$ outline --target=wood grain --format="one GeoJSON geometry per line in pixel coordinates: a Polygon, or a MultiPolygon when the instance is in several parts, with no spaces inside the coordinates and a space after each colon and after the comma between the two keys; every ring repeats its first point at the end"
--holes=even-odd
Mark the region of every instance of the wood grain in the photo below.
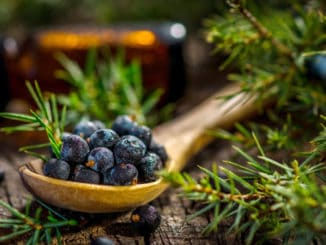
{"type": "MultiPolygon", "coordinates": [[[[187,161],[209,143],[213,137],[207,133],[207,131],[217,128],[231,128],[235,123],[248,117],[257,111],[253,98],[247,98],[248,94],[240,93],[226,101],[215,98],[235,93],[239,90],[238,86],[232,85],[225,88],[196,107],[184,115],[154,129],[154,138],[159,142],[164,145],[169,156],[166,168],[169,171],[179,171],[184,168],[187,161]]],[[[153,182],[128,186],[119,186],[95,185],[62,180],[46,177],[41,170],[42,163],[33,161],[18,169],[25,184],[34,195],[44,201],[55,206],[82,212],[97,213],[126,211],[149,202],[159,196],[169,185],[160,178],[153,182]]]]}
{"type": "MultiPolygon", "coordinates": [[[[173,189],[168,189],[151,203],[158,208],[162,216],[162,220],[158,229],[153,233],[146,235],[139,234],[133,228],[129,220],[131,211],[119,213],[92,215],[60,209],[58,210],[68,217],[74,218],[78,220],[80,225],[72,229],[63,230],[63,240],[64,244],[89,244],[91,238],[101,236],[105,236],[111,239],[117,244],[229,244],[241,244],[241,238],[233,234],[226,233],[230,220],[224,221],[217,232],[207,235],[201,233],[202,229],[210,222],[211,218],[209,214],[198,217],[190,221],[186,221],[186,217],[199,208],[191,202],[183,199],[179,196],[177,191],[173,189]]],[[[233,117],[224,113],[242,100],[240,100],[231,105],[230,104],[221,111],[221,114],[214,113],[215,106],[209,102],[209,106],[205,105],[211,109],[208,112],[203,109],[194,109],[186,116],[176,119],[178,123],[172,124],[168,123],[159,127],[155,131],[155,135],[163,142],[172,138],[177,135],[181,135],[181,142],[172,141],[171,145],[167,147],[174,150],[183,156],[177,160],[183,163],[173,170],[178,170],[186,166],[188,172],[193,175],[200,175],[195,165],[199,163],[203,159],[194,159],[190,157],[198,152],[213,139],[205,134],[207,129],[222,125],[226,128],[231,127],[234,121],[249,115],[255,112],[254,107],[249,103],[249,107],[233,114],[233,117]],[[216,117],[223,118],[223,124],[216,125],[216,117]],[[190,136],[195,138],[188,146],[190,136]]],[[[29,194],[23,187],[18,175],[17,170],[18,166],[27,162],[29,159],[17,153],[17,149],[7,148],[1,150],[1,156],[0,160],[1,166],[4,166],[6,173],[6,178],[0,189],[0,198],[7,201],[20,210],[29,194]]],[[[218,146],[214,145],[214,154],[217,156],[222,155],[226,157],[223,144],[218,146]],[[221,150],[223,154],[219,154],[221,150]]],[[[24,238],[10,241],[7,244],[24,244],[24,238]]],[[[205,155],[205,151],[202,151],[202,158],[211,159],[211,156],[205,155]]],[[[4,216],[8,215],[5,210],[0,210],[0,215],[4,216]]],[[[206,101],[214,101],[214,96],[206,101]]]]}
{"type": "MultiPolygon", "coordinates": [[[[63,240],[64,244],[80,245],[85,244],[89,244],[91,237],[95,238],[101,236],[105,236],[111,239],[117,244],[153,244],[157,245],[162,244],[199,244],[197,245],[206,244],[241,244],[240,236],[225,233],[228,227],[227,221],[221,226],[218,232],[207,235],[201,234],[202,228],[206,226],[210,220],[209,215],[205,216],[201,216],[189,222],[185,221],[187,216],[195,211],[198,207],[191,202],[180,197],[176,189],[168,189],[159,197],[150,203],[157,207],[162,217],[161,223],[158,229],[154,232],[148,235],[142,235],[136,232],[130,223],[129,219],[131,212],[127,212],[111,214],[105,214],[93,215],[59,209],[58,211],[68,217],[77,219],[81,225],[75,228],[63,230],[63,240]]],[[[3,193],[8,193],[9,198],[15,200],[21,199],[22,201],[18,202],[14,202],[15,207],[19,209],[23,208],[24,198],[29,195],[22,185],[19,178],[17,171],[14,167],[6,168],[6,179],[0,186],[1,199],[6,200],[7,196],[3,193]],[[8,184],[12,185],[17,184],[17,188],[13,188],[10,193],[7,188],[8,184]],[[7,178],[7,176],[16,176],[15,179],[11,178],[7,178]]],[[[210,147],[215,149],[208,154],[206,150],[195,158],[188,162],[187,170],[192,175],[199,175],[198,170],[194,163],[201,162],[209,167],[210,166],[213,152],[215,157],[219,155],[225,156],[225,146],[218,143],[210,147]]],[[[29,159],[21,155],[17,156],[17,151],[14,149],[7,151],[7,156],[0,159],[1,167],[5,161],[7,164],[11,155],[18,162],[25,162],[29,159]]],[[[25,243],[25,239],[21,238],[4,243],[12,245],[25,243]]],[[[2,209],[0,215],[5,216],[9,214],[7,211],[2,209]]]]}

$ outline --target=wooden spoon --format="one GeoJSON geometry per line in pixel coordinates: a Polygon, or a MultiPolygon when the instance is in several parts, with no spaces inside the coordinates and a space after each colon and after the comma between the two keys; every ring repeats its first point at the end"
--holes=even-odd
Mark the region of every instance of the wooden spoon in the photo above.
{"type": "MultiPolygon", "coordinates": [[[[157,197],[168,187],[168,183],[165,182],[160,178],[154,182],[129,186],[114,186],[90,184],[61,180],[44,176],[41,161],[33,161],[20,167],[19,172],[24,183],[28,190],[37,197],[47,203],[55,206],[76,211],[91,213],[106,213],[122,211],[126,211],[149,202],[157,197]]],[[[249,116],[257,111],[253,98],[249,99],[246,94],[241,93],[235,97],[227,101],[218,100],[215,96],[227,95],[240,89],[236,85],[231,85],[209,98],[201,104],[185,114],[169,122],[157,127],[153,130],[154,137],[156,141],[164,145],[170,158],[167,163],[166,168],[170,171],[180,171],[191,157],[211,141],[212,137],[207,134],[207,129],[212,129],[217,127],[224,128],[228,128],[233,127],[234,123],[249,116]]]]}

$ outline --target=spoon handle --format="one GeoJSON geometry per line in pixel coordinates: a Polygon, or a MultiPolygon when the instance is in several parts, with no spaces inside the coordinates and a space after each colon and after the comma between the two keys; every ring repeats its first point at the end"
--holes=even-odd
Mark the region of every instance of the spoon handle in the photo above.
{"type": "MultiPolygon", "coordinates": [[[[60,207],[81,212],[94,213],[105,213],[125,211],[145,204],[156,198],[168,187],[168,183],[163,181],[162,177],[153,182],[129,186],[120,186],[98,185],[68,181],[52,178],[42,175],[42,163],[34,161],[27,165],[23,165],[19,170],[22,178],[25,184],[34,195],[49,204],[60,207]]],[[[241,120],[257,111],[257,107],[254,106],[254,98],[249,99],[247,95],[242,93],[225,102],[216,99],[216,97],[233,93],[239,90],[239,87],[232,85],[222,90],[202,103],[186,114],[175,119],[154,129],[154,136],[158,143],[164,144],[169,155],[170,159],[167,163],[167,169],[171,171],[180,171],[193,155],[201,149],[214,138],[205,133],[208,129],[212,129],[217,127],[224,128],[231,128],[235,122],[241,120]]]]}
{"type": "Polygon", "coordinates": [[[252,115],[258,110],[254,103],[254,97],[242,92],[228,100],[218,99],[218,97],[232,94],[239,91],[239,86],[233,84],[224,88],[188,112],[177,118],[167,123],[160,125],[154,129],[154,136],[158,142],[164,144],[169,156],[171,160],[167,170],[174,171],[180,171],[189,159],[209,143],[214,138],[207,133],[207,130],[218,128],[226,129],[232,127],[234,123],[252,115]]]}

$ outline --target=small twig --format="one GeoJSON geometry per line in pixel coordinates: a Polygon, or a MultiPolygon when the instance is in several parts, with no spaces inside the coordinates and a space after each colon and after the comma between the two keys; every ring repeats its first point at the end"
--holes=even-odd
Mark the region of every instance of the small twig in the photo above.
{"type": "Polygon", "coordinates": [[[251,194],[232,194],[220,192],[214,189],[210,188],[204,188],[203,186],[199,185],[194,185],[186,189],[190,192],[193,192],[204,193],[208,195],[212,195],[216,196],[221,200],[235,201],[240,200],[244,200],[249,201],[264,198],[266,197],[266,194],[259,192],[251,194]]]}
{"type": "MultiPolygon", "coordinates": [[[[45,204],[41,205],[46,208],[49,213],[46,220],[41,219],[41,214],[43,211],[42,207],[38,207],[35,213],[34,217],[29,216],[29,208],[26,209],[25,213],[21,213],[21,212],[4,201],[0,200],[0,205],[10,211],[14,218],[4,219],[0,219],[0,228],[12,229],[12,232],[9,234],[0,236],[0,243],[20,236],[28,233],[32,233],[29,239],[26,244],[38,244],[42,241],[47,237],[47,244],[50,244],[52,239],[51,236],[51,229],[53,228],[57,230],[57,240],[60,241],[61,232],[57,229],[64,226],[73,226],[77,225],[77,221],[72,219],[67,219],[49,207],[45,204]],[[61,219],[56,219],[53,215],[54,214],[61,219]]],[[[39,204],[43,202],[38,201],[39,204]]]]}
{"type": "Polygon", "coordinates": [[[232,1],[227,1],[227,2],[231,8],[236,9],[247,19],[258,32],[262,38],[269,39],[274,46],[283,54],[293,59],[293,54],[291,50],[281,42],[277,39],[273,37],[272,33],[261,23],[260,23],[254,15],[237,0],[238,1],[230,2],[232,1]]]}

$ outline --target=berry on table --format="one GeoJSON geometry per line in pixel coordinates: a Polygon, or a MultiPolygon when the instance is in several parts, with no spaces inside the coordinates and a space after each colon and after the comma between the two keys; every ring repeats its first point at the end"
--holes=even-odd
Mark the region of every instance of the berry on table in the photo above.
{"type": "Polygon", "coordinates": [[[158,211],[154,206],[150,205],[145,205],[137,208],[133,211],[130,218],[132,223],[135,227],[138,230],[143,233],[152,232],[158,227],[161,221],[161,217],[158,211]]]}

